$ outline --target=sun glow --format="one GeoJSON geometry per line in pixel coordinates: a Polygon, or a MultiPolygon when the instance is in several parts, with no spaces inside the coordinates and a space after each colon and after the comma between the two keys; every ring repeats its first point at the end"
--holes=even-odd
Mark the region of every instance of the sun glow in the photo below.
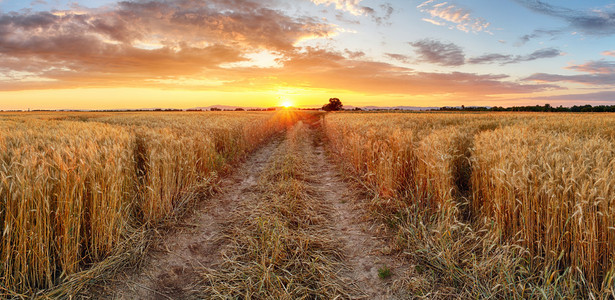
{"type": "Polygon", "coordinates": [[[292,107],[293,105],[292,101],[288,100],[284,100],[281,104],[282,107],[287,108],[292,107]]]}

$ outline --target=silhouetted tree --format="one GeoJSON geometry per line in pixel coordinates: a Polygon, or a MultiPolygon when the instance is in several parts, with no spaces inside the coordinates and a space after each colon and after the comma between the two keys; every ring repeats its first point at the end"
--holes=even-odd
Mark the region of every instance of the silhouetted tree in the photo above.
{"type": "Polygon", "coordinates": [[[323,105],[322,109],[326,111],[338,111],[342,109],[343,105],[340,100],[341,99],[335,98],[330,98],[329,101],[329,103],[325,105],[323,105]]]}

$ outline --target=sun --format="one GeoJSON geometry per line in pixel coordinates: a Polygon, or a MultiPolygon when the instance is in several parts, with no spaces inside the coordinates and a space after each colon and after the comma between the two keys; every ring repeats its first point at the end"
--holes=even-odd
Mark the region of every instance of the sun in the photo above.
{"type": "Polygon", "coordinates": [[[282,107],[287,108],[292,107],[293,105],[292,101],[288,100],[284,100],[281,104],[282,107]]]}

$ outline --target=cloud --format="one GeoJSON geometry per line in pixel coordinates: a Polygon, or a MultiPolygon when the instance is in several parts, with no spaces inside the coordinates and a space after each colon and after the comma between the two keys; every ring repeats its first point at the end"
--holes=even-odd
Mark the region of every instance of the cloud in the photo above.
{"type": "Polygon", "coordinates": [[[391,59],[405,63],[409,63],[410,61],[410,57],[406,55],[401,54],[389,53],[385,53],[385,56],[391,59]]]}
{"type": "Polygon", "coordinates": [[[515,44],[515,46],[521,46],[525,44],[531,40],[537,38],[545,37],[545,36],[553,38],[558,35],[563,33],[563,31],[561,30],[548,30],[536,29],[538,30],[534,30],[531,34],[527,34],[520,37],[519,39],[515,44]]]}
{"type": "Polygon", "coordinates": [[[605,56],[614,56],[615,58],[615,51],[603,51],[601,54],[605,56]]]}
{"type": "Polygon", "coordinates": [[[276,83],[281,83],[291,86],[297,86],[309,88],[334,89],[339,89],[370,94],[400,94],[419,95],[448,93],[458,95],[482,97],[499,94],[529,93],[554,89],[559,87],[546,84],[525,84],[508,81],[509,76],[498,74],[481,74],[457,72],[447,73],[417,72],[411,69],[380,62],[346,59],[342,53],[315,48],[307,48],[304,52],[297,53],[284,62],[284,67],[279,69],[275,72],[271,73],[276,83]]]}
{"type": "Polygon", "coordinates": [[[594,74],[572,75],[560,75],[556,74],[536,73],[524,79],[526,81],[532,81],[542,83],[546,83],[565,82],[581,84],[590,85],[596,85],[600,86],[607,85],[611,85],[615,84],[615,73],[601,74],[594,74]]]}
{"type": "MultiPolygon", "coordinates": [[[[415,48],[415,50],[419,56],[419,61],[432,63],[447,66],[460,66],[466,64],[490,64],[497,63],[501,65],[532,61],[540,59],[551,58],[559,56],[564,54],[559,49],[551,48],[539,49],[528,55],[516,55],[492,53],[470,58],[466,60],[464,50],[458,45],[451,43],[443,43],[439,41],[428,39],[424,39],[419,41],[408,43],[415,48]]],[[[402,61],[402,60],[394,57],[389,54],[384,54],[388,57],[402,61]]],[[[408,56],[403,59],[408,59],[408,56]]]]}
{"type": "MultiPolygon", "coordinates": [[[[280,11],[267,7],[266,2],[239,0],[213,0],[207,1],[179,0],[175,1],[127,1],[101,9],[84,9],[80,11],[20,12],[0,15],[0,90],[109,87],[147,87],[226,91],[265,91],[277,86],[350,91],[367,94],[399,94],[418,95],[446,93],[471,97],[483,97],[500,94],[530,93],[558,88],[554,85],[512,81],[507,75],[454,72],[448,73],[418,72],[412,69],[370,60],[360,51],[335,51],[320,48],[298,47],[297,43],[303,39],[335,35],[336,28],[317,19],[308,17],[291,17],[280,11]],[[249,63],[253,53],[271,53],[277,64],[261,65],[249,63]]],[[[466,57],[457,45],[428,40],[412,43],[422,59],[446,65],[462,65],[466,57]]],[[[390,59],[404,59],[391,53],[390,59]]]]}
{"type": "Polygon", "coordinates": [[[462,48],[452,43],[443,43],[435,40],[423,39],[418,41],[409,43],[410,45],[414,47],[416,52],[419,56],[420,61],[443,65],[444,66],[459,66],[465,64],[465,56],[462,48]]]}
{"type": "Polygon", "coordinates": [[[615,84],[615,62],[611,61],[600,60],[598,61],[591,61],[578,65],[571,65],[565,68],[568,69],[583,72],[589,74],[569,75],[564,75],[540,73],[534,74],[526,78],[525,81],[546,82],[565,82],[581,84],[602,86],[615,84]]]}
{"type": "Polygon", "coordinates": [[[584,64],[578,65],[572,65],[565,68],[568,69],[594,74],[615,74],[615,61],[610,61],[601,60],[597,61],[590,61],[584,64]]]}
{"type": "Polygon", "coordinates": [[[490,23],[481,18],[472,17],[472,13],[470,10],[445,2],[433,0],[427,0],[416,7],[422,12],[430,14],[431,18],[424,18],[423,20],[436,25],[444,25],[443,21],[455,24],[453,27],[465,32],[479,32],[483,31],[488,32],[487,28],[489,27],[490,23]]]}
{"type": "Polygon", "coordinates": [[[568,22],[570,26],[577,28],[586,34],[595,35],[610,35],[615,34],[615,12],[605,10],[610,9],[608,6],[604,9],[600,10],[586,11],[579,11],[559,6],[555,6],[539,0],[516,0],[517,2],[534,11],[542,14],[559,18],[568,22]]]}
{"type": "Polygon", "coordinates": [[[573,94],[559,95],[531,98],[537,100],[543,100],[568,101],[577,104],[580,102],[586,102],[584,103],[592,102],[596,102],[596,104],[615,104],[615,91],[602,91],[598,92],[579,94],[573,94]]]}
{"type": "Polygon", "coordinates": [[[348,58],[349,57],[351,59],[356,59],[361,58],[365,56],[365,53],[362,51],[352,51],[348,49],[345,49],[344,51],[348,58]]]}
{"type": "Polygon", "coordinates": [[[352,14],[357,16],[366,14],[366,9],[371,9],[371,8],[359,5],[362,0],[310,0],[314,3],[318,5],[323,4],[327,6],[334,5],[336,9],[349,12],[352,14]]]}
{"type": "MultiPolygon", "coordinates": [[[[376,23],[380,25],[384,24],[391,16],[395,11],[394,7],[389,3],[380,4],[379,8],[383,11],[381,16],[374,8],[360,5],[363,0],[310,0],[314,3],[318,5],[323,4],[328,6],[333,4],[337,10],[345,11],[351,13],[352,15],[359,16],[365,15],[366,16],[370,16],[372,20],[376,23]]],[[[348,20],[341,15],[336,14],[336,18],[341,21],[352,23],[357,23],[359,22],[348,20]]]]}
{"type": "Polygon", "coordinates": [[[498,63],[501,65],[509,64],[532,61],[540,59],[557,57],[563,54],[560,50],[553,48],[545,48],[533,52],[533,53],[526,55],[507,55],[494,53],[492,54],[488,54],[468,59],[467,63],[474,64],[483,64],[498,63]]]}
{"type": "Polygon", "coordinates": [[[307,17],[290,17],[279,11],[263,6],[260,2],[213,0],[205,2],[188,0],[172,1],[124,1],[111,8],[85,10],[81,12],[65,11],[43,12],[16,12],[0,15],[0,68],[16,72],[26,72],[33,77],[52,79],[56,85],[75,86],[103,86],[117,84],[125,80],[135,83],[153,78],[196,75],[208,73],[223,64],[246,61],[246,54],[265,50],[280,53],[294,52],[296,42],[309,38],[326,37],[335,34],[335,28],[316,19],[307,17]]]}
{"type": "Polygon", "coordinates": [[[504,64],[514,60],[514,56],[512,55],[508,55],[493,53],[491,54],[487,54],[476,57],[475,57],[468,59],[468,63],[473,64],[482,64],[499,63],[504,64]]]}
{"type": "Polygon", "coordinates": [[[435,20],[427,18],[422,18],[423,21],[433,24],[433,25],[442,26],[446,25],[445,23],[439,22],[435,20]]]}

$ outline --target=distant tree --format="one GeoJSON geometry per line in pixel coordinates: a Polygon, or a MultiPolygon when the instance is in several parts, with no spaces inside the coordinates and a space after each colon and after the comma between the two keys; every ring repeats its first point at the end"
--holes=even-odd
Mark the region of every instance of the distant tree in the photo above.
{"type": "Polygon", "coordinates": [[[325,105],[323,105],[322,109],[326,111],[337,111],[342,110],[343,105],[339,98],[330,98],[329,101],[329,103],[325,105]]]}
{"type": "Polygon", "coordinates": [[[236,108],[235,111],[246,111],[242,108],[236,108]]]}

